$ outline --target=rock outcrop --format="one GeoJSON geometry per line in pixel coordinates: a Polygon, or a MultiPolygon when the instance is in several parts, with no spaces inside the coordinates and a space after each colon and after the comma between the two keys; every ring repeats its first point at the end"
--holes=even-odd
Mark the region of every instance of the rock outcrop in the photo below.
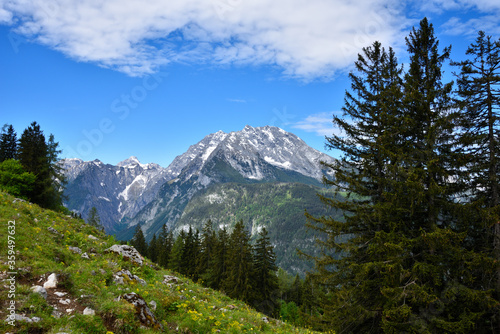
{"type": "Polygon", "coordinates": [[[120,255],[125,259],[135,263],[141,266],[142,266],[144,260],[140,253],[132,246],[126,245],[120,245],[116,244],[105,250],[106,253],[111,252],[112,252],[116,253],[120,255]]]}
{"type": "Polygon", "coordinates": [[[139,295],[133,292],[131,293],[125,294],[119,297],[119,299],[122,299],[134,305],[136,312],[140,322],[144,325],[151,328],[163,330],[163,326],[156,318],[148,306],[145,300],[139,295]]]}
{"type": "Polygon", "coordinates": [[[134,282],[142,285],[145,286],[147,285],[146,281],[133,274],[128,270],[120,270],[120,271],[114,274],[114,278],[113,279],[115,283],[120,284],[125,284],[130,282],[134,282]]]}

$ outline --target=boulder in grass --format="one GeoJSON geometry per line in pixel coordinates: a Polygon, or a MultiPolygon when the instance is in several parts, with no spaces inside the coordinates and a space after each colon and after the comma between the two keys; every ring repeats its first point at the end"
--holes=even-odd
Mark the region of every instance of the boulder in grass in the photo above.
{"type": "Polygon", "coordinates": [[[124,269],[114,274],[114,275],[113,279],[115,283],[120,284],[125,284],[133,281],[146,287],[147,283],[147,282],[136,275],[132,274],[129,270],[124,269]]]}
{"type": "Polygon", "coordinates": [[[82,250],[78,247],[69,246],[68,250],[69,249],[72,252],[77,254],[81,254],[82,252],[82,250]]]}
{"type": "Polygon", "coordinates": [[[47,292],[45,288],[41,286],[36,285],[36,286],[31,287],[31,289],[34,293],[38,293],[39,294],[45,299],[47,299],[47,292]]]}
{"type": "Polygon", "coordinates": [[[91,316],[95,315],[95,311],[92,308],[86,307],[83,312],[83,315],[93,315],[91,316]]]}
{"type": "Polygon", "coordinates": [[[113,252],[119,254],[125,259],[138,264],[142,266],[143,262],[143,258],[139,252],[138,252],[133,246],[116,244],[105,250],[105,252],[113,252]]]}
{"type": "Polygon", "coordinates": [[[180,279],[178,277],[170,275],[164,275],[164,279],[162,283],[165,284],[178,284],[180,283],[180,279]]]}

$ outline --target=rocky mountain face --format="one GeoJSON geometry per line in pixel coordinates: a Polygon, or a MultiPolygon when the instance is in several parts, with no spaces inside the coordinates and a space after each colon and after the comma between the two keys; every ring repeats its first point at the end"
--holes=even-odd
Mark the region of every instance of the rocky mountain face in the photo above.
{"type": "Polygon", "coordinates": [[[124,227],[122,222],[132,218],[147,204],[152,200],[163,183],[173,178],[173,174],[155,163],[141,164],[134,156],[115,166],[103,163],[98,160],[85,162],[79,159],[67,159],[60,161],[67,179],[66,192],[67,200],[65,204],[69,209],[82,214],[83,218],[87,218],[87,214],[94,205],[97,209],[102,223],[108,233],[113,233],[124,227]]]}
{"type": "Polygon", "coordinates": [[[332,158],[310,147],[298,137],[279,128],[269,126],[258,128],[247,126],[242,131],[227,133],[221,131],[207,136],[203,140],[189,148],[187,152],[175,159],[172,164],[176,169],[169,166],[168,170],[172,173],[177,172],[180,166],[184,165],[177,177],[164,184],[160,189],[155,198],[138,213],[129,223],[129,229],[122,232],[117,236],[126,239],[130,237],[135,225],[140,223],[147,238],[159,231],[165,223],[170,228],[178,228],[176,224],[183,213],[184,209],[194,195],[214,184],[229,183],[296,182],[315,185],[320,185],[324,171],[320,167],[320,160],[332,162],[332,158]]]}
{"type": "MultiPolygon", "coordinates": [[[[176,158],[166,169],[154,164],[143,165],[133,157],[113,166],[97,161],[85,162],[73,159],[62,161],[69,182],[66,193],[69,197],[68,208],[80,212],[85,215],[92,206],[96,207],[107,232],[116,234],[117,238],[125,240],[132,238],[136,225],[140,223],[147,240],[160,231],[163,225],[167,225],[169,229],[178,230],[186,226],[186,219],[179,220],[189,214],[184,211],[192,199],[203,194],[208,194],[218,185],[228,185],[277,184],[268,190],[276,195],[285,188],[277,185],[297,183],[314,187],[308,191],[313,197],[321,185],[321,180],[326,171],[321,168],[320,161],[333,162],[333,158],[310,147],[295,135],[276,127],[269,126],[257,128],[246,126],[243,130],[229,133],[220,131],[209,135],[176,158]]],[[[256,224],[273,226],[273,215],[251,220],[256,224]]],[[[217,222],[232,225],[227,217],[219,219],[213,215],[209,217],[199,217],[195,220],[199,223],[209,218],[217,222]]],[[[263,200],[261,205],[272,204],[263,200]]],[[[217,193],[225,190],[217,188],[217,193]]],[[[305,208],[301,207],[302,216],[305,208]]],[[[282,221],[280,226],[287,223],[282,221]]],[[[304,204],[295,202],[299,206],[304,204]]],[[[233,216],[232,223],[236,222],[233,216]]]]}

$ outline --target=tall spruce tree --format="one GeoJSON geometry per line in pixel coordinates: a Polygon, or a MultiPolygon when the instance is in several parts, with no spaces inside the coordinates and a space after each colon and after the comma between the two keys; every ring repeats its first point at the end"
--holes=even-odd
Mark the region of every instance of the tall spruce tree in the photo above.
{"type": "Polygon", "coordinates": [[[147,256],[147,254],[148,246],[143,233],[141,226],[138,224],[135,231],[134,235],[130,241],[131,245],[135,247],[138,252],[143,256],[147,256]]]}
{"type": "Polygon", "coordinates": [[[10,159],[17,159],[17,145],[18,147],[17,135],[12,125],[5,124],[2,129],[2,132],[0,136],[0,162],[10,159]]]}
{"type": "Polygon", "coordinates": [[[229,239],[229,245],[227,259],[227,274],[222,284],[222,289],[228,296],[250,303],[254,298],[255,285],[252,247],[250,243],[250,236],[244,225],[243,221],[239,220],[235,225],[229,239]]]}
{"type": "Polygon", "coordinates": [[[205,285],[212,288],[217,290],[221,289],[223,283],[227,276],[228,257],[229,243],[229,236],[225,226],[218,231],[214,246],[214,249],[210,257],[209,261],[209,265],[205,273],[202,277],[202,279],[205,283],[205,285]]]}
{"type": "Polygon", "coordinates": [[[418,29],[413,29],[406,41],[410,58],[410,65],[402,83],[393,52],[385,53],[378,43],[364,50],[355,66],[362,76],[351,75],[353,94],[347,93],[344,112],[351,120],[344,120],[334,117],[334,122],[345,134],[328,138],[328,147],[341,150],[344,154],[338,163],[329,165],[335,172],[335,179],[325,182],[335,186],[346,199],[321,198],[325,203],[344,212],[344,222],[330,217],[310,218],[312,227],[326,233],[328,239],[319,242],[324,254],[316,259],[316,272],[312,278],[327,290],[320,303],[324,311],[320,323],[329,322],[341,333],[413,332],[469,332],[481,322],[492,302],[488,293],[474,286],[473,272],[485,258],[463,247],[464,233],[457,233],[458,189],[453,179],[460,173],[462,160],[456,150],[454,127],[456,119],[451,97],[452,84],[442,84],[441,65],[449,57],[449,47],[439,54],[437,41],[431,24],[423,18],[418,29]],[[341,254],[339,260],[332,253],[341,254]]]}
{"type": "Polygon", "coordinates": [[[27,129],[25,129],[19,141],[18,154],[19,161],[27,170],[35,175],[36,179],[33,191],[30,197],[33,202],[46,208],[50,208],[49,198],[48,193],[50,193],[51,184],[49,163],[47,158],[48,150],[44,135],[39,125],[34,121],[27,129]]]}
{"type": "Polygon", "coordinates": [[[185,237],[182,252],[180,273],[181,273],[189,277],[195,281],[197,281],[198,277],[197,266],[197,261],[199,246],[199,240],[198,231],[195,232],[190,225],[188,232],[185,237]]]}
{"type": "Polygon", "coordinates": [[[51,134],[49,142],[46,142],[45,136],[38,123],[34,121],[23,133],[19,141],[18,150],[18,158],[22,165],[30,172],[36,175],[36,181],[32,193],[30,197],[33,202],[43,207],[56,210],[60,210],[62,207],[64,182],[57,166],[57,157],[60,152],[57,148],[58,144],[54,140],[54,138],[51,134]]]}
{"type": "Polygon", "coordinates": [[[172,270],[177,272],[182,273],[183,270],[182,265],[182,261],[184,245],[186,237],[186,232],[182,229],[179,234],[176,238],[172,246],[172,250],[171,250],[168,262],[168,268],[172,270]]]}
{"type": "Polygon", "coordinates": [[[156,237],[156,235],[153,235],[153,237],[150,242],[148,246],[148,250],[147,252],[148,256],[151,261],[156,263],[158,262],[158,258],[159,248],[158,243],[159,243],[156,237]]]}
{"type": "MultiPolygon", "coordinates": [[[[317,240],[325,255],[315,258],[317,272],[311,278],[335,291],[334,298],[329,295],[323,297],[320,307],[325,310],[325,318],[340,327],[339,330],[367,331],[374,326],[380,326],[382,306],[387,299],[380,293],[379,286],[387,279],[382,276],[373,276],[378,272],[391,273],[390,267],[398,264],[391,261],[383,262],[391,257],[397,257],[400,251],[396,249],[379,249],[380,245],[396,238],[396,233],[391,225],[391,206],[386,198],[393,191],[400,147],[402,140],[398,137],[402,120],[401,107],[401,72],[394,53],[390,48],[388,52],[376,41],[371,47],[365,48],[355,64],[358,74],[350,73],[352,93],[346,92],[343,118],[334,115],[334,124],[342,131],[342,135],[334,135],[328,139],[327,145],[332,149],[340,149],[343,153],[342,158],[333,164],[327,164],[335,173],[335,179],[331,180],[325,179],[325,183],[335,187],[342,196],[332,198],[320,197],[324,203],[344,212],[344,220],[336,220],[332,217],[315,218],[307,214],[311,222],[309,226],[327,234],[327,240],[317,240]],[[337,254],[343,254],[340,260],[337,254]]],[[[305,307],[311,312],[312,304],[310,299],[305,307]]]]}
{"type": "Polygon", "coordinates": [[[166,224],[164,224],[158,240],[159,253],[158,258],[158,264],[164,267],[164,268],[168,268],[168,264],[170,253],[171,253],[174,240],[172,231],[168,231],[166,224]]]}
{"type": "MultiPolygon", "coordinates": [[[[468,239],[475,250],[491,254],[495,262],[491,272],[484,271],[476,277],[486,287],[490,286],[496,290],[496,299],[500,299],[500,127],[500,40],[494,41],[491,36],[486,36],[485,32],[479,31],[475,43],[471,43],[466,53],[470,59],[452,64],[460,67],[460,71],[457,75],[459,102],[461,108],[463,133],[461,134],[462,144],[467,155],[467,178],[463,178],[466,183],[466,195],[470,197],[470,204],[466,208],[468,213],[464,217],[474,216],[472,220],[466,218],[464,226],[473,237],[468,239]]],[[[500,333],[500,315],[497,310],[495,329],[500,333]]]]}
{"type": "Polygon", "coordinates": [[[210,266],[210,261],[214,256],[216,237],[215,231],[213,229],[212,225],[212,221],[209,219],[205,224],[202,231],[200,243],[199,255],[197,259],[197,271],[199,276],[204,280],[204,277],[207,271],[210,266]]]}
{"type": "Polygon", "coordinates": [[[264,227],[259,233],[254,249],[255,297],[253,304],[257,310],[271,316],[276,315],[277,305],[277,299],[279,292],[277,272],[278,268],[276,265],[276,258],[273,247],[268,236],[267,230],[264,227]]]}

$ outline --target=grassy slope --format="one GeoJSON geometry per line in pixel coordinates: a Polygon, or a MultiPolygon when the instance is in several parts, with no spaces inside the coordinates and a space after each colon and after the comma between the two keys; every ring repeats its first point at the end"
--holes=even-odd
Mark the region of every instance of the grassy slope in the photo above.
{"type": "Polygon", "coordinates": [[[55,333],[62,332],[85,333],[153,333],[157,331],[143,327],[136,318],[133,306],[125,301],[114,301],[117,296],[129,292],[136,292],[148,302],[154,300],[157,304],[155,315],[168,333],[207,333],[211,332],[230,333],[312,333],[308,330],[298,329],[273,319],[268,322],[263,320],[263,315],[251,309],[243,303],[229,298],[223,294],[193,283],[188,279],[166,270],[155,268],[148,259],[141,268],[115,254],[103,252],[115,242],[113,238],[99,233],[83,222],[54,212],[42,209],[35,205],[15,200],[12,196],[0,192],[0,274],[4,279],[10,270],[7,263],[8,249],[7,241],[8,221],[15,221],[16,281],[15,298],[10,298],[6,280],[0,283],[0,333],[55,333]],[[30,286],[43,284],[40,278],[56,272],[62,281],[58,287],[68,292],[77,307],[73,313],[57,318],[52,316],[53,306],[39,295],[31,292],[30,286]],[[15,328],[2,320],[7,318],[9,301],[15,299],[16,313],[41,318],[41,322],[31,323],[17,321],[15,328]],[[112,275],[121,269],[127,269],[147,282],[146,286],[135,284],[118,285],[112,281],[112,275]],[[169,287],[161,282],[166,274],[179,276],[183,283],[169,287]],[[90,254],[90,259],[84,259],[69,250],[69,246],[78,247],[90,254]],[[81,310],[88,306],[97,311],[95,316],[81,315],[81,310]],[[51,226],[65,236],[61,237],[48,231],[51,226]],[[88,238],[89,233],[100,239],[95,241],[88,238]]]}

